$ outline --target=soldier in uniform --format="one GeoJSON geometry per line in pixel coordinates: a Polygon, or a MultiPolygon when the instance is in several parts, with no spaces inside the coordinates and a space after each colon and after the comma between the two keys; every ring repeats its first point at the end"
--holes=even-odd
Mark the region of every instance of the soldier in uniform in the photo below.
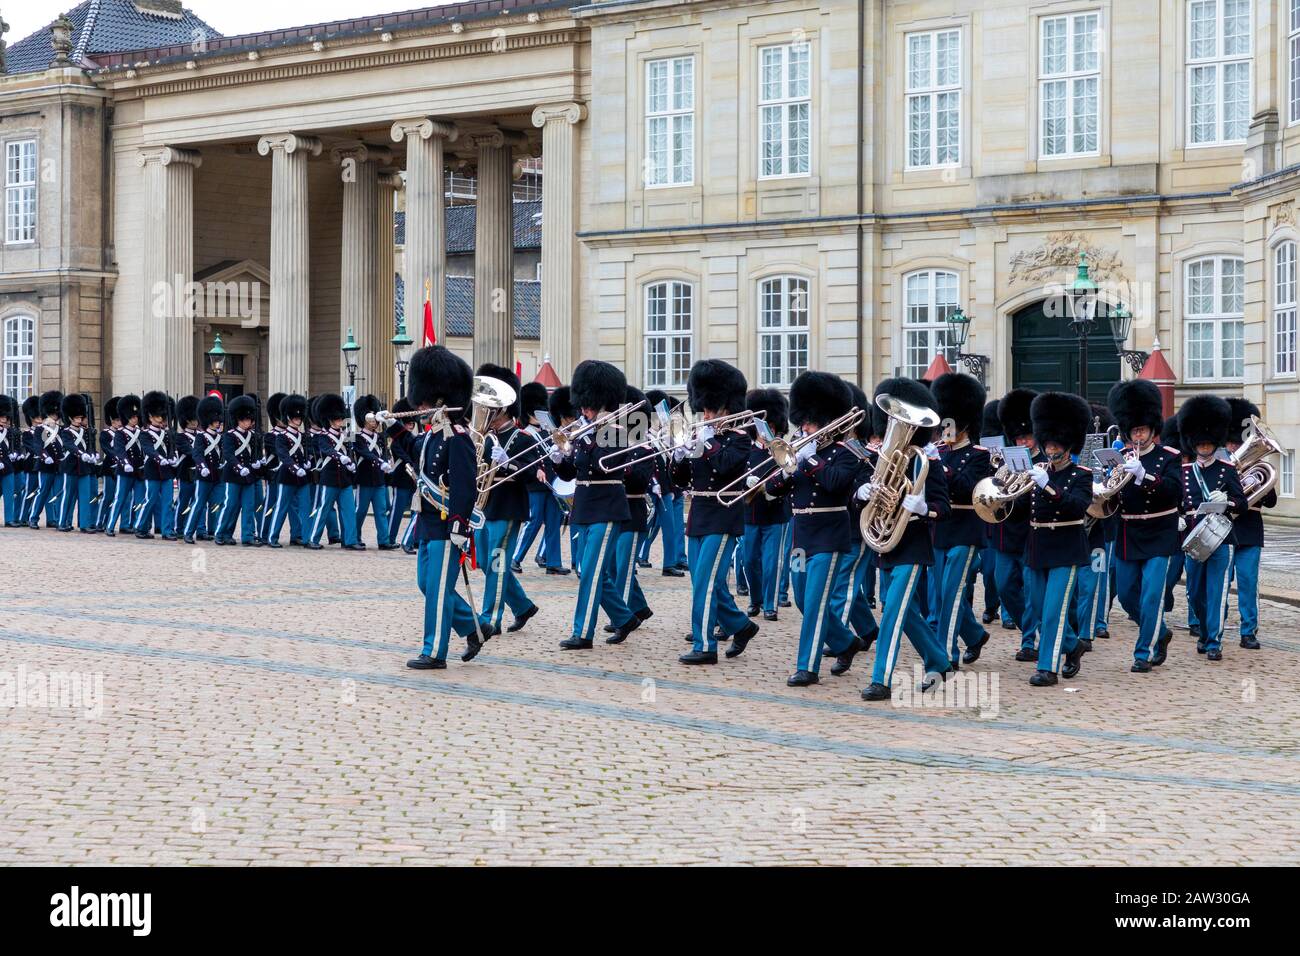
{"type": "MultiPolygon", "coordinates": [[[[576,422],[578,414],[571,402],[571,386],[562,386],[552,392],[548,401],[548,411],[557,428],[563,428],[576,422]]],[[[581,556],[580,535],[580,528],[573,519],[571,506],[566,515],[569,529],[570,556],[571,568],[565,570],[564,574],[571,570],[581,576],[580,560],[581,556]]],[[[550,455],[543,463],[552,484],[559,477],[555,470],[555,464],[550,455]]],[[[548,573],[555,573],[551,570],[553,558],[547,554],[548,573]]]]}
{"type": "MultiPolygon", "coordinates": [[[[286,395],[282,393],[274,393],[267,399],[266,412],[270,429],[260,436],[263,455],[259,476],[266,484],[265,497],[259,504],[259,530],[258,539],[261,544],[270,544],[269,536],[275,513],[275,504],[279,497],[278,485],[281,469],[276,454],[278,439],[284,427],[282,405],[286,395]]],[[[259,479],[259,495],[262,483],[259,479]]]]}
{"type": "Polygon", "coordinates": [[[353,414],[358,428],[353,445],[356,463],[356,523],[358,538],[362,535],[365,520],[368,514],[373,514],[379,551],[388,551],[397,549],[389,535],[390,520],[387,476],[395,466],[390,460],[376,414],[383,407],[375,395],[367,395],[355,400],[353,414]]]}
{"type": "Polygon", "coordinates": [[[307,399],[301,395],[295,394],[282,397],[278,407],[282,425],[274,433],[274,452],[277,469],[274,482],[275,495],[271,509],[271,519],[264,541],[272,548],[282,547],[279,540],[286,517],[290,527],[290,546],[303,546],[306,542],[306,531],[311,515],[310,472],[312,461],[307,445],[304,424],[307,413],[307,399]]]}
{"type": "MultiPolygon", "coordinates": [[[[1028,496],[1021,496],[1012,505],[1009,516],[1005,521],[992,525],[993,543],[996,552],[995,581],[1000,603],[1021,633],[1020,647],[1015,656],[1016,661],[1028,662],[1037,661],[1038,622],[1025,592],[1026,583],[1024,553],[1029,531],[1030,505],[1028,496]]],[[[1003,436],[1008,443],[1027,449],[1033,463],[1045,463],[1046,459],[1034,438],[1030,412],[1031,404],[1037,393],[1028,389],[1012,389],[999,403],[998,415],[1003,436]]]]}
{"type": "MultiPolygon", "coordinates": [[[[518,480],[522,480],[528,496],[529,520],[520,533],[518,542],[511,558],[513,571],[517,574],[522,573],[522,562],[537,539],[541,536],[536,562],[539,567],[546,567],[545,554],[552,544],[558,549],[560,524],[563,518],[546,482],[544,470],[539,461],[524,472],[518,480]]],[[[536,413],[547,408],[548,395],[545,386],[533,381],[522,386],[519,395],[521,428],[535,443],[539,443],[543,437],[536,413]]],[[[557,560],[557,566],[563,563],[557,560]]]]}
{"type": "MultiPolygon", "coordinates": [[[[1182,467],[1182,509],[1190,535],[1204,518],[1197,513],[1203,502],[1227,502],[1227,517],[1235,521],[1248,512],[1249,506],[1235,465],[1217,454],[1228,438],[1232,427],[1232,408],[1225,399],[1209,395],[1198,395],[1186,400],[1178,412],[1178,426],[1184,442],[1195,458],[1182,467]]],[[[1188,600],[1202,631],[1196,649],[1211,661],[1222,660],[1222,637],[1235,545],[1234,530],[1205,561],[1189,560],[1186,565],[1188,600]]]]}
{"type": "Polygon", "coordinates": [[[94,449],[94,438],[87,430],[88,405],[85,397],[79,394],[71,394],[64,397],[61,408],[63,418],[67,423],[60,433],[61,455],[61,469],[63,474],[62,503],[59,525],[61,531],[70,532],[72,528],[73,510],[77,512],[77,525],[81,533],[93,533],[96,529],[96,515],[93,503],[98,491],[98,471],[100,460],[94,449]]]}
{"type": "MultiPolygon", "coordinates": [[[[1003,628],[1009,628],[1015,626],[1008,611],[1002,607],[996,584],[996,564],[997,550],[994,544],[995,525],[985,524],[985,544],[980,556],[980,573],[984,587],[984,609],[980,620],[986,627],[1000,617],[1003,628]]],[[[980,432],[982,445],[989,448],[986,438],[994,438],[1004,441],[998,412],[1000,400],[987,401],[984,409],[980,432]]]]}
{"type": "Polygon", "coordinates": [[[358,540],[356,524],[356,504],[353,487],[357,465],[347,444],[345,428],[348,408],[342,397],[336,394],[327,394],[320,397],[317,407],[317,418],[324,427],[317,437],[316,448],[322,464],[319,470],[320,491],[318,497],[318,508],[309,538],[308,549],[321,550],[320,538],[326,527],[328,515],[337,507],[342,533],[342,542],[344,550],[361,551],[366,547],[358,540]]]}
{"type": "MultiPolygon", "coordinates": [[[[1074,619],[1077,633],[1087,652],[1092,650],[1092,640],[1109,638],[1108,625],[1108,613],[1113,565],[1114,545],[1119,523],[1117,515],[1099,519],[1089,516],[1085,521],[1090,557],[1090,566],[1081,570],[1077,586],[1074,619]]],[[[1116,423],[1107,406],[1100,403],[1090,403],[1091,431],[1105,435],[1116,423]]],[[[1081,464],[1092,467],[1094,462],[1081,460],[1081,464]]]]}
{"type": "MultiPolygon", "coordinates": [[[[387,482],[391,492],[392,503],[390,511],[389,541],[400,544],[405,554],[415,554],[416,550],[411,541],[416,516],[412,506],[416,487],[406,468],[406,462],[399,449],[390,442],[389,453],[395,466],[388,473],[387,482]],[[403,522],[409,514],[410,518],[403,532],[403,522]]],[[[393,405],[393,413],[398,414],[413,411],[407,398],[401,398],[393,405]]],[[[417,430],[417,422],[413,419],[398,419],[410,433],[415,434],[417,430]]]]}
{"type": "MultiPolygon", "coordinates": [[[[625,480],[625,489],[630,518],[620,528],[615,546],[614,581],[616,590],[631,613],[643,624],[653,616],[638,580],[635,556],[643,540],[648,536],[651,503],[651,484],[654,479],[654,465],[652,459],[629,466],[625,480]]],[[[629,445],[639,443],[645,439],[653,413],[647,406],[644,394],[633,386],[627,386],[625,403],[641,407],[630,416],[629,445]]],[[[625,459],[630,461],[644,456],[644,447],[629,451],[625,459]]],[[[607,632],[616,633],[617,629],[612,621],[604,627],[607,632]]]]}
{"type": "Polygon", "coordinates": [[[985,536],[985,525],[973,508],[972,494],[976,484],[993,473],[988,451],[972,442],[972,430],[981,424],[986,392],[978,380],[969,375],[953,372],[939,376],[931,386],[938,412],[949,431],[940,459],[948,489],[950,514],[935,526],[935,547],[942,564],[936,564],[935,573],[940,575],[938,620],[940,641],[947,647],[953,669],[957,669],[963,657],[958,638],[966,645],[965,659],[968,664],[978,659],[990,635],[975,615],[967,597],[967,589],[976,571],[985,536]]]}
{"type": "Polygon", "coordinates": [[[253,448],[253,428],[257,412],[255,400],[250,396],[242,395],[232,399],[227,408],[227,419],[232,428],[223,432],[221,445],[222,475],[224,494],[214,536],[217,545],[233,545],[235,524],[239,520],[241,535],[240,544],[245,547],[255,546],[259,531],[256,508],[256,472],[257,457],[253,448]]]}
{"type": "Polygon", "coordinates": [[[874,594],[875,552],[867,546],[861,530],[861,515],[866,502],[855,492],[871,480],[874,471],[876,456],[866,446],[872,435],[875,411],[879,411],[859,387],[849,383],[854,406],[865,412],[852,437],[859,443],[859,453],[867,457],[857,459],[857,472],[852,486],[855,493],[851,496],[848,509],[852,550],[852,565],[849,584],[849,594],[845,607],[845,623],[851,632],[861,643],[861,647],[854,647],[851,654],[838,656],[831,669],[832,675],[839,676],[848,671],[855,655],[870,648],[878,636],[879,628],[872,610],[874,594]]]}
{"type": "Polygon", "coordinates": [[[102,496],[98,507],[96,529],[101,532],[106,530],[116,497],[118,480],[117,475],[118,469],[114,451],[115,440],[117,431],[121,426],[118,409],[119,398],[115,396],[106,401],[103,411],[103,422],[99,431],[98,442],[100,461],[99,471],[104,480],[102,496]]]}
{"type": "Polygon", "coordinates": [[[15,439],[17,432],[17,420],[18,410],[8,395],[0,395],[0,497],[3,501],[3,508],[6,527],[16,527],[20,524],[17,520],[20,492],[18,488],[19,458],[18,443],[15,439]]]}
{"type": "Polygon", "coordinates": [[[131,394],[119,398],[118,413],[122,425],[114,434],[113,455],[117,469],[114,503],[105,532],[108,537],[115,536],[119,528],[125,533],[135,533],[139,511],[143,508],[144,492],[144,457],[142,444],[141,413],[141,400],[137,395],[131,394]]]}
{"type": "Polygon", "coordinates": [[[1029,681],[1032,686],[1052,686],[1058,682],[1058,674],[1070,679],[1078,674],[1085,649],[1071,624],[1071,612],[1079,573],[1090,563],[1084,521],[1092,499],[1092,471],[1071,459],[1080,453],[1089,428],[1090,410],[1084,398],[1054,391],[1038,395],[1031,404],[1031,419],[1036,442],[1049,460],[1034,465],[1030,471],[1035,487],[1030,493],[1030,526],[1026,550],[1026,592],[1042,631],[1036,671],[1029,681]]]}
{"type": "MultiPolygon", "coordinates": [[[[1264,540],[1262,509],[1275,507],[1277,502],[1276,489],[1272,489],[1262,499],[1237,518],[1234,528],[1235,545],[1234,560],[1234,574],[1236,578],[1240,627],[1240,647],[1253,650],[1259,649],[1258,632],[1258,582],[1260,558],[1264,540]]],[[[1259,417],[1259,408],[1247,399],[1234,397],[1227,399],[1232,412],[1231,425],[1226,443],[1228,454],[1235,454],[1243,443],[1245,428],[1253,417],[1259,417]]]]}
{"type": "Polygon", "coordinates": [[[177,487],[177,496],[175,512],[175,533],[182,536],[195,503],[196,491],[196,472],[194,458],[194,446],[199,434],[198,423],[198,397],[191,395],[180,397],[176,404],[176,419],[180,430],[175,436],[174,456],[177,461],[175,472],[177,487]]]}
{"type": "Polygon", "coordinates": [[[169,397],[164,392],[152,391],[144,395],[143,410],[147,423],[140,437],[144,455],[143,477],[146,489],[145,501],[137,525],[136,538],[152,540],[151,525],[160,527],[163,540],[175,541],[174,484],[175,468],[179,461],[178,453],[171,445],[171,437],[167,428],[170,409],[169,397]]]}
{"type": "Polygon", "coordinates": [[[223,497],[220,490],[223,472],[222,451],[222,439],[224,408],[221,398],[214,396],[206,396],[198,402],[196,414],[201,431],[197,433],[193,445],[192,456],[196,479],[195,498],[184,527],[184,541],[192,545],[197,540],[210,540],[216,533],[216,521],[212,514],[223,497]]]}
{"type": "MultiPolygon", "coordinates": [[[[1170,563],[1169,569],[1166,577],[1164,611],[1166,615],[1174,611],[1174,600],[1176,584],[1182,579],[1187,558],[1180,552],[1170,563]]],[[[1188,462],[1192,459],[1183,444],[1177,425],[1177,414],[1165,419],[1160,429],[1159,441],[1164,445],[1179,450],[1182,465],[1188,462]]],[[[1190,603],[1188,609],[1189,626],[1193,637],[1199,637],[1199,630],[1192,619],[1190,603]]],[[[1186,530],[1180,515],[1179,522],[1179,536],[1186,530]]],[[[1181,474],[1179,484],[1181,489],[1181,474]]]]}
{"type": "Polygon", "coordinates": [[[39,397],[33,395],[24,400],[21,407],[22,415],[27,425],[19,434],[18,443],[20,450],[17,462],[21,467],[21,489],[17,493],[21,494],[18,512],[18,522],[24,527],[28,526],[28,520],[32,510],[32,506],[39,492],[36,464],[39,458],[39,438],[36,433],[40,430],[39,397]]]}
{"type": "Polygon", "coordinates": [[[61,502],[61,481],[62,447],[60,443],[62,392],[50,390],[41,395],[39,401],[40,424],[31,431],[30,450],[36,466],[37,480],[37,493],[28,516],[29,528],[38,528],[41,512],[45,512],[47,527],[58,528],[61,502]]]}
{"type": "MultiPolygon", "coordinates": [[[[746,578],[750,583],[749,618],[762,613],[768,622],[778,621],[777,603],[783,555],[782,548],[791,518],[789,496],[765,487],[762,491],[747,496],[744,506],[745,529],[743,539],[746,578]]],[[[746,398],[746,410],[765,413],[766,427],[774,437],[784,438],[788,430],[788,404],[784,395],[776,389],[757,389],[749,392],[746,398]]],[[[756,437],[747,466],[752,469],[770,458],[767,444],[756,437]]],[[[756,485],[768,472],[761,472],[754,476],[756,485]]]]}
{"type": "Polygon", "coordinates": [[[1181,458],[1178,449],[1159,444],[1163,403],[1158,387],[1146,380],[1138,379],[1115,384],[1108,397],[1108,406],[1127,445],[1123,467],[1133,478],[1120,492],[1114,564],[1118,597],[1122,607],[1140,626],[1131,671],[1142,674],[1163,663],[1172,633],[1164,623],[1164,593],[1171,563],[1182,563],[1177,504],[1181,493],[1181,458]]]}

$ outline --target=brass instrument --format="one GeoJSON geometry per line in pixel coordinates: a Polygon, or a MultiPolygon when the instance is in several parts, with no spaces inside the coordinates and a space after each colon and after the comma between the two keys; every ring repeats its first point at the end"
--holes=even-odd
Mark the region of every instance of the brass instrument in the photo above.
{"type": "Polygon", "coordinates": [[[646,448],[651,452],[623,463],[622,467],[630,467],[663,455],[667,455],[677,448],[686,446],[691,439],[692,433],[691,424],[680,411],[674,411],[664,425],[649,430],[645,441],[605,456],[600,461],[600,467],[607,469],[611,467],[606,463],[616,456],[646,448]]]}
{"type": "MultiPolygon", "coordinates": [[[[1124,470],[1121,465],[1103,471],[1094,471],[1092,486],[1093,500],[1087,511],[1087,517],[1093,521],[1112,517],[1119,508],[1119,492],[1132,481],[1132,474],[1124,470]]],[[[1133,460],[1140,457],[1139,450],[1127,447],[1123,453],[1125,460],[1133,460]]],[[[1107,438],[1113,432],[1118,437],[1118,426],[1112,426],[1107,432],[1107,438]]]]}
{"type": "Polygon", "coordinates": [[[415,410],[404,412],[395,412],[387,411],[379,413],[376,417],[382,421],[417,419],[431,417],[436,420],[448,419],[454,415],[458,415],[465,410],[461,407],[448,407],[440,405],[431,409],[423,410],[415,410]]]}
{"type": "Polygon", "coordinates": [[[972,504],[979,517],[987,523],[996,524],[1006,521],[1012,513],[1016,500],[1029,492],[1033,486],[1033,480],[1029,472],[1012,472],[1004,460],[1001,448],[990,450],[990,457],[997,465],[995,474],[978,482],[972,492],[972,504]]]}
{"type": "Polygon", "coordinates": [[[858,426],[867,413],[864,409],[855,408],[812,433],[797,436],[792,441],[775,436],[768,444],[768,458],[752,467],[717,491],[718,500],[727,507],[756,496],[778,474],[784,472],[788,474],[793,467],[800,449],[812,443],[819,451],[840,440],[843,435],[850,433],[858,426]],[[773,465],[777,466],[753,486],[733,492],[734,486],[747,484],[748,479],[773,465]],[[723,497],[732,492],[729,498],[723,497]]]}
{"type": "Polygon", "coordinates": [[[888,394],[878,396],[875,401],[889,419],[879,452],[872,484],[874,489],[861,514],[860,525],[863,538],[872,549],[881,554],[889,553],[900,543],[909,522],[903,508],[903,500],[907,495],[923,493],[930,463],[921,449],[910,443],[918,428],[932,429],[940,423],[939,415],[928,407],[911,404],[888,394]],[[908,478],[914,457],[921,461],[916,479],[908,478]]]}
{"type": "Polygon", "coordinates": [[[1242,486],[1250,506],[1254,506],[1264,499],[1277,484],[1279,477],[1278,469],[1266,459],[1282,452],[1281,444],[1269,428],[1256,416],[1251,416],[1243,443],[1232,456],[1232,461],[1239,473],[1242,486]]]}
{"type": "Polygon", "coordinates": [[[516,392],[511,386],[497,379],[484,376],[475,376],[471,396],[472,413],[469,427],[478,471],[476,481],[478,493],[474,509],[481,511],[486,503],[500,465],[484,460],[484,453],[489,441],[496,441],[490,427],[501,411],[512,405],[516,399],[516,392]]]}

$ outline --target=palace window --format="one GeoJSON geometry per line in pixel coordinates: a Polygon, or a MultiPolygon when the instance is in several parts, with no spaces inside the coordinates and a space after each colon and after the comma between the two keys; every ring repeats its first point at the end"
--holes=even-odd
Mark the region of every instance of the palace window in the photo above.
{"type": "Polygon", "coordinates": [[[1297,333],[1296,268],[1296,242],[1286,241],[1277,246],[1274,252],[1273,352],[1273,369],[1275,375],[1294,375],[1296,371],[1297,333]]]}
{"type": "Polygon", "coordinates": [[[664,281],[646,286],[645,380],[647,388],[685,388],[692,363],[693,351],[694,288],[690,283],[679,281],[664,281]]]}
{"type": "Polygon", "coordinates": [[[1040,22],[1040,69],[1039,98],[1041,130],[1040,155],[1048,157],[1097,154],[1099,150],[1098,127],[1099,123],[1100,55],[1100,13],[1090,12],[1064,16],[1044,17],[1040,22]]]}
{"type": "Polygon", "coordinates": [[[1251,10],[1249,0],[1189,0],[1187,9],[1188,41],[1188,143],[1193,146],[1241,143],[1245,141],[1251,114],[1251,10]]]}
{"type": "Polygon", "coordinates": [[[807,279],[791,276],[783,276],[762,280],[759,289],[759,360],[760,382],[763,387],[787,387],[809,367],[810,339],[809,283],[807,279]]]}
{"type": "Polygon", "coordinates": [[[810,173],[810,143],[811,97],[810,72],[811,52],[809,43],[801,42],[786,45],[765,47],[760,50],[760,175],[764,178],[804,175],[810,173]]]}
{"type": "Polygon", "coordinates": [[[1288,67],[1288,83],[1289,123],[1300,122],[1300,0],[1290,0],[1289,10],[1287,55],[1288,67]]]}
{"type": "Polygon", "coordinates": [[[914,378],[921,378],[937,354],[942,353],[950,363],[956,361],[955,350],[949,347],[947,317],[957,309],[959,281],[956,273],[945,271],[920,271],[905,276],[905,298],[903,322],[903,358],[902,375],[914,378]]]}
{"type": "Polygon", "coordinates": [[[1242,379],[1244,375],[1244,268],[1242,259],[1230,257],[1210,257],[1187,262],[1184,307],[1185,370],[1187,381],[1205,382],[1242,379]]]}
{"type": "Polygon", "coordinates": [[[956,28],[936,31],[908,34],[906,38],[906,79],[907,167],[914,168],[960,165],[961,154],[961,31],[956,28]]]}
{"type": "Polygon", "coordinates": [[[37,181],[36,176],[36,140],[8,142],[5,147],[5,240],[7,244],[30,243],[36,240],[37,181]]]}
{"type": "Polygon", "coordinates": [[[1289,498],[1295,497],[1295,483],[1294,478],[1295,452],[1293,448],[1283,451],[1280,460],[1278,491],[1279,496],[1289,498]]]}
{"type": "Polygon", "coordinates": [[[645,182],[647,186],[676,186],[692,184],[694,171],[694,111],[695,95],[694,58],[689,56],[647,61],[646,141],[645,182]]]}
{"type": "Polygon", "coordinates": [[[33,394],[35,363],[35,320],[32,316],[18,315],[5,319],[3,325],[3,392],[20,403],[33,394]]]}

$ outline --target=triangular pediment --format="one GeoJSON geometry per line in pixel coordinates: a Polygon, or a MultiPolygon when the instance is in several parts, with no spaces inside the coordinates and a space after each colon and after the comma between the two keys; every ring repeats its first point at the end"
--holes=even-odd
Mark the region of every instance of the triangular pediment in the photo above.
{"type": "Polygon", "coordinates": [[[271,278],[269,269],[255,260],[245,259],[243,260],[226,260],[195,273],[195,280],[202,283],[215,282],[258,282],[269,291],[271,278]]]}

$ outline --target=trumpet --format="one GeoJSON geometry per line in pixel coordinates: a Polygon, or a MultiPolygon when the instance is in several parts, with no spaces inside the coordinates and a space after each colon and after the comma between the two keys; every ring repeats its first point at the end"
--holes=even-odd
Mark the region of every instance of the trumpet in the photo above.
{"type": "Polygon", "coordinates": [[[701,419],[687,420],[684,415],[674,414],[664,426],[649,433],[647,440],[625,449],[620,449],[605,456],[600,460],[600,466],[607,470],[611,467],[630,467],[685,447],[695,440],[697,431],[706,426],[711,427],[716,431],[746,427],[758,420],[765,420],[766,412],[746,411],[722,417],[706,420],[701,419]],[[650,453],[616,465],[607,464],[611,459],[643,448],[653,449],[650,453]]]}
{"type": "Polygon", "coordinates": [[[748,470],[717,491],[718,500],[727,507],[756,496],[777,474],[787,472],[793,465],[800,449],[812,443],[818,451],[838,441],[842,436],[851,432],[860,424],[866,413],[865,409],[855,408],[810,434],[801,435],[792,440],[776,437],[768,443],[769,457],[748,470]],[[751,487],[747,487],[748,479],[773,465],[777,466],[751,487]],[[734,492],[728,499],[723,497],[738,484],[746,484],[746,490],[734,492]]]}
{"type": "MultiPolygon", "coordinates": [[[[590,422],[585,422],[580,419],[567,426],[554,430],[543,442],[544,448],[543,454],[547,454],[556,447],[566,456],[571,454],[575,442],[593,432],[598,431],[630,415],[646,403],[643,401],[635,403],[626,403],[614,411],[605,414],[590,422]]],[[[600,465],[604,470],[609,470],[603,462],[616,454],[624,454],[630,449],[620,449],[611,453],[600,460],[600,465]]]]}

